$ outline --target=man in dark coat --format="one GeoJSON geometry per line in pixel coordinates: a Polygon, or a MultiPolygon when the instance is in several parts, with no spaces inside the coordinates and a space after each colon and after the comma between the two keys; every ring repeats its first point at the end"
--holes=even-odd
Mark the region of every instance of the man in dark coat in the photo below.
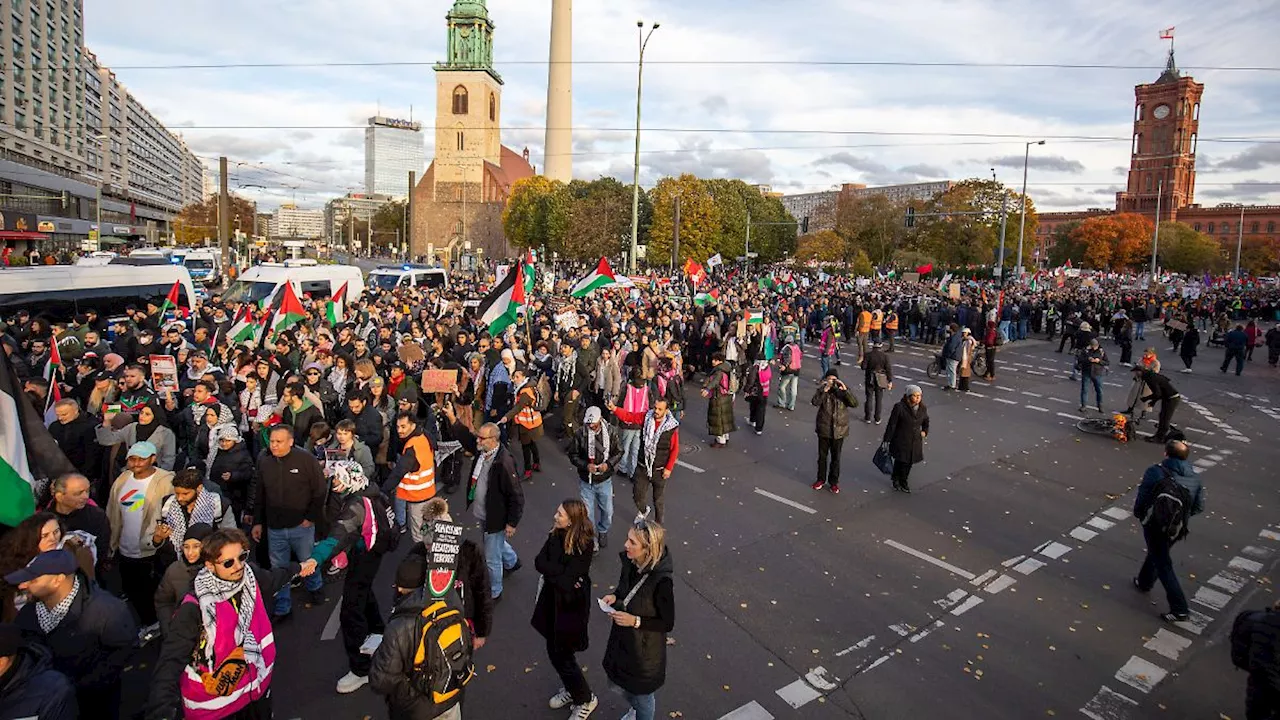
{"type": "Polygon", "coordinates": [[[1271,607],[1263,610],[1241,612],[1234,622],[1231,637],[1231,650],[1233,665],[1249,673],[1246,688],[1246,718],[1272,718],[1280,716],[1280,600],[1271,607]]]}
{"type": "Polygon", "coordinates": [[[598,546],[607,547],[608,532],[611,527],[614,509],[612,476],[623,453],[616,426],[604,422],[600,408],[594,406],[587,409],[582,426],[578,431],[570,445],[568,455],[570,461],[579,472],[579,493],[593,522],[598,546]]]}
{"type": "Polygon", "coordinates": [[[812,486],[815,491],[827,486],[833,494],[839,494],[840,459],[843,443],[849,432],[849,408],[857,408],[857,401],[848,388],[839,378],[837,370],[831,367],[826,373],[810,403],[817,408],[815,432],[818,438],[818,461],[817,479],[812,486]]]}
{"type": "Polygon", "coordinates": [[[26,636],[42,639],[52,652],[54,668],[68,677],[75,685],[78,704],[82,708],[94,708],[100,718],[115,718],[119,716],[121,696],[120,675],[137,639],[137,627],[128,606],[122,601],[99,587],[79,571],[75,556],[69,550],[53,550],[39,554],[25,567],[6,576],[5,581],[28,592],[32,599],[17,615],[16,624],[26,636]],[[39,605],[45,612],[36,612],[39,605]]]}
{"type": "Polygon", "coordinates": [[[1143,533],[1147,551],[1139,573],[1132,581],[1139,592],[1149,592],[1158,579],[1163,586],[1171,609],[1160,616],[1168,622],[1179,622],[1189,619],[1188,602],[1179,582],[1171,557],[1171,549],[1175,542],[1169,539],[1162,528],[1147,526],[1145,522],[1157,497],[1157,489],[1166,474],[1185,489],[1191,498],[1191,506],[1185,510],[1184,520],[1189,524],[1189,517],[1202,513],[1204,509],[1204,497],[1203,488],[1194,467],[1189,461],[1189,447],[1185,442],[1174,440],[1165,443],[1165,459],[1145,471],[1136,495],[1133,513],[1143,524],[1143,533]]]}
{"type": "Polygon", "coordinates": [[[111,529],[106,511],[90,502],[91,485],[87,478],[78,473],[68,473],[55,478],[51,486],[53,502],[49,507],[60,519],[67,531],[81,531],[93,536],[96,549],[96,562],[95,576],[100,578],[109,553],[111,529]]]}
{"type": "Polygon", "coordinates": [[[1225,355],[1221,368],[1221,372],[1225,373],[1234,358],[1235,364],[1235,375],[1240,376],[1244,367],[1246,351],[1249,340],[1242,325],[1236,325],[1234,329],[1226,333],[1224,342],[1225,348],[1225,355]]]}
{"type": "Polygon", "coordinates": [[[57,421],[49,425],[49,432],[77,471],[91,480],[101,477],[102,446],[96,441],[95,424],[91,419],[83,414],[77,401],[67,398],[54,403],[54,408],[57,421]]]}
{"type": "Polygon", "coordinates": [[[892,476],[894,490],[910,494],[908,479],[911,468],[914,464],[923,460],[923,442],[929,431],[929,419],[927,409],[922,401],[922,391],[919,386],[909,385],[905,395],[893,408],[883,438],[894,461],[892,476]]]}
{"type": "Polygon", "coordinates": [[[0,626],[0,718],[37,718],[41,720],[75,720],[79,715],[73,684],[64,676],[53,668],[51,652],[41,644],[24,641],[21,630],[15,625],[4,624],[0,626]]]}
{"type": "Polygon", "coordinates": [[[882,342],[872,342],[872,348],[863,359],[862,366],[864,373],[865,404],[864,411],[864,423],[871,423],[873,418],[873,411],[872,404],[874,400],[874,423],[881,424],[882,392],[893,387],[893,374],[890,361],[887,355],[882,349],[882,342]],[[887,384],[882,387],[877,375],[884,377],[887,384]]]}

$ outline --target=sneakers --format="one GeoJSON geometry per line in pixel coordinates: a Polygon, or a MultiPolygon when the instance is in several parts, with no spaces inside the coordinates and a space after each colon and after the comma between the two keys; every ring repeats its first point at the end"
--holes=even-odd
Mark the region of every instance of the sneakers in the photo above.
{"type": "Polygon", "coordinates": [[[137,646],[141,648],[160,635],[160,624],[157,622],[141,628],[138,632],[137,637],[137,646]]]}
{"type": "Polygon", "coordinates": [[[818,480],[811,485],[812,489],[816,491],[822,489],[827,483],[823,480],[818,480]]]}
{"type": "Polygon", "coordinates": [[[598,700],[596,696],[592,695],[588,702],[572,706],[568,720],[586,720],[598,705],[598,700]]]}
{"type": "Polygon", "coordinates": [[[521,561],[518,558],[517,561],[514,565],[509,568],[503,568],[503,576],[505,577],[511,575],[520,570],[523,566],[521,561]]]}
{"type": "Polygon", "coordinates": [[[548,704],[551,709],[560,709],[570,705],[572,702],[572,696],[567,689],[561,687],[556,694],[550,698],[548,704]]]}
{"type": "Polygon", "coordinates": [[[1193,369],[1189,368],[1185,368],[1180,371],[1180,372],[1186,374],[1191,374],[1193,369]]]}
{"type": "Polygon", "coordinates": [[[369,681],[367,676],[359,676],[349,672],[337,681],[336,690],[339,694],[349,694],[354,692],[368,683],[369,681]]]}
{"type": "Polygon", "coordinates": [[[532,480],[533,476],[532,470],[525,470],[522,477],[522,481],[528,481],[532,480]]]}
{"type": "Polygon", "coordinates": [[[836,485],[830,485],[828,488],[829,492],[833,494],[839,494],[841,489],[836,485]]]}
{"type": "Polygon", "coordinates": [[[639,525],[649,518],[652,508],[647,506],[644,511],[638,512],[633,522],[634,525],[639,525]]]}
{"type": "Polygon", "coordinates": [[[310,592],[309,591],[307,607],[315,607],[323,605],[327,602],[324,590],[322,589],[310,592]]]}

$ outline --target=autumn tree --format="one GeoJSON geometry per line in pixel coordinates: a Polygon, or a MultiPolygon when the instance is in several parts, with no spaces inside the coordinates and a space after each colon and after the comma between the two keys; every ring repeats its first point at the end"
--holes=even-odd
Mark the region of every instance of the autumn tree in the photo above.
{"type": "Polygon", "coordinates": [[[1120,269],[1144,267],[1150,256],[1151,238],[1155,227],[1149,218],[1135,213],[1120,213],[1089,218],[1076,224],[1071,231],[1071,241],[1082,250],[1081,257],[1084,266],[1093,269],[1120,269]]]}
{"type": "Polygon", "coordinates": [[[673,261],[678,268],[686,257],[702,262],[719,251],[719,244],[723,235],[719,206],[714,195],[703,181],[690,173],[676,177],[662,178],[650,192],[653,214],[647,253],[648,262],[652,265],[666,265],[672,258],[675,199],[680,197],[679,255],[673,261]]]}
{"type": "Polygon", "coordinates": [[[1157,253],[1160,264],[1163,268],[1171,272],[1194,275],[1221,270],[1226,264],[1218,241],[1194,230],[1191,226],[1179,222],[1165,221],[1160,224],[1157,253]]]}
{"type": "MultiPolygon", "coordinates": [[[[206,240],[213,242],[218,241],[218,197],[214,195],[199,203],[194,203],[183,208],[173,222],[172,227],[176,241],[183,245],[203,245],[206,240]]],[[[229,226],[232,233],[239,229],[247,235],[253,235],[256,210],[256,205],[250,201],[235,194],[230,194],[230,219],[229,226]]]]}
{"type": "MultiPolygon", "coordinates": [[[[628,249],[631,229],[632,189],[613,178],[602,178],[589,182],[575,179],[567,186],[570,199],[569,223],[564,242],[558,251],[572,260],[591,260],[604,256],[612,257],[622,254],[625,240],[628,249]]],[[[642,219],[647,197],[642,193],[642,219]]]]}
{"type": "Polygon", "coordinates": [[[852,263],[851,270],[853,274],[859,277],[870,277],[874,275],[875,269],[871,262],[869,257],[865,250],[859,249],[855,254],[852,263]]]}
{"type": "MultiPolygon", "coordinates": [[[[1006,235],[1005,265],[1011,266],[1016,260],[1022,196],[994,180],[971,179],[960,182],[934,198],[917,211],[920,215],[937,215],[930,217],[918,217],[914,249],[931,254],[946,265],[994,264],[1000,237],[1001,217],[1005,217],[1006,235]]],[[[1038,222],[1033,202],[1027,198],[1026,237],[1034,237],[1038,222]]]]}
{"type": "Polygon", "coordinates": [[[797,241],[797,247],[795,253],[796,261],[805,262],[816,261],[824,265],[835,264],[843,261],[843,252],[840,238],[833,230],[823,230],[802,236],[797,241]]]}
{"type": "Polygon", "coordinates": [[[1260,237],[1249,237],[1244,239],[1241,246],[1240,267],[1242,273],[1256,277],[1275,275],[1280,269],[1280,253],[1274,243],[1260,237]]]}
{"type": "Polygon", "coordinates": [[[1082,221],[1069,221],[1055,228],[1052,235],[1052,243],[1048,250],[1048,258],[1050,266],[1057,267],[1065,265],[1069,260],[1073,266],[1079,267],[1083,266],[1085,247],[1075,239],[1074,234],[1082,221]]]}
{"type": "Polygon", "coordinates": [[[570,223],[571,196],[565,184],[539,175],[518,180],[513,186],[502,216],[503,230],[512,245],[521,248],[545,248],[558,252],[563,246],[570,223]]]}
{"type": "Polygon", "coordinates": [[[894,201],[883,195],[857,195],[841,192],[836,211],[836,232],[844,242],[846,256],[852,256],[859,249],[864,250],[872,260],[878,264],[889,263],[904,241],[906,235],[905,220],[908,204],[904,201],[894,201]]]}

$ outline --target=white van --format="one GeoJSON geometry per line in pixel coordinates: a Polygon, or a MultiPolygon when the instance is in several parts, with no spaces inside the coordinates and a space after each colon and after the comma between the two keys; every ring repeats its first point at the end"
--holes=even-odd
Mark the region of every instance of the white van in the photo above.
{"type": "Polygon", "coordinates": [[[88,309],[96,310],[101,318],[123,315],[128,305],[143,309],[149,301],[163,302],[175,283],[179,283],[179,302],[182,308],[190,308],[195,292],[189,273],[184,267],[161,263],[154,265],[134,265],[112,264],[97,266],[64,265],[0,268],[0,316],[8,316],[20,309],[26,309],[34,316],[45,316],[54,321],[67,321],[88,309]]]}
{"type": "Polygon", "coordinates": [[[283,263],[264,263],[253,267],[243,273],[223,294],[224,301],[258,303],[269,297],[274,302],[278,292],[286,282],[290,282],[300,299],[304,294],[316,299],[327,298],[347,283],[347,300],[359,298],[365,287],[362,271],[357,267],[341,265],[320,265],[312,261],[287,261],[283,263]]]}
{"type": "Polygon", "coordinates": [[[426,265],[410,264],[402,265],[380,265],[368,274],[368,285],[379,290],[389,290],[412,287],[446,290],[449,286],[447,270],[426,265]]]}
{"type": "Polygon", "coordinates": [[[221,283],[222,277],[221,256],[219,251],[200,249],[184,252],[181,262],[189,271],[193,279],[208,285],[216,286],[221,283]]]}

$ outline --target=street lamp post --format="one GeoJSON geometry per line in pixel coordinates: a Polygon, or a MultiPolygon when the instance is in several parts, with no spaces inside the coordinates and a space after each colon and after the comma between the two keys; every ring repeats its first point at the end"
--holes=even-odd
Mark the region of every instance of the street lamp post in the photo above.
{"type": "Polygon", "coordinates": [[[648,42],[653,33],[659,27],[659,23],[654,23],[646,35],[644,31],[644,22],[640,20],[637,24],[639,40],[639,55],[637,89],[635,147],[633,181],[633,196],[631,242],[631,247],[629,259],[629,272],[635,274],[637,265],[638,243],[639,178],[639,168],[641,109],[644,53],[648,42]]]}
{"type": "Polygon", "coordinates": [[[1045,145],[1045,140],[1031,141],[1025,143],[1024,164],[1024,172],[1021,203],[1019,239],[1017,258],[1015,271],[1020,277],[1022,273],[1023,255],[1023,245],[1025,230],[1025,218],[1027,195],[1028,165],[1029,167],[1029,150],[1032,145],[1045,145]]]}
{"type": "Polygon", "coordinates": [[[96,225],[97,239],[94,245],[94,251],[100,251],[103,236],[102,219],[103,188],[105,181],[105,156],[107,148],[106,141],[109,135],[99,134],[93,137],[99,142],[98,176],[96,203],[96,225]]]}

